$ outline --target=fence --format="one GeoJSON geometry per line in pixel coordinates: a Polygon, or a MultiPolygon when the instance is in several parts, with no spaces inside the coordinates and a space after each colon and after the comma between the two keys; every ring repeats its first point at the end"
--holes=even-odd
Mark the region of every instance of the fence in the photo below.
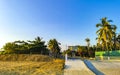
{"type": "Polygon", "coordinates": [[[116,50],[114,51],[99,51],[95,52],[95,57],[98,61],[99,59],[102,60],[106,60],[109,55],[110,59],[116,59],[114,60],[118,59],[116,60],[120,59],[120,50],[116,50]]]}

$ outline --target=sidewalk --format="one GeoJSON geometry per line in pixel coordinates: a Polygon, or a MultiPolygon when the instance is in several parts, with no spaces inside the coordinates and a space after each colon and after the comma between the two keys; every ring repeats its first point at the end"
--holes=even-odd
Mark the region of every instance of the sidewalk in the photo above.
{"type": "Polygon", "coordinates": [[[79,59],[80,60],[73,60],[71,59],[66,62],[65,63],[64,75],[95,75],[92,71],[88,69],[84,63],[84,62],[79,59]]]}

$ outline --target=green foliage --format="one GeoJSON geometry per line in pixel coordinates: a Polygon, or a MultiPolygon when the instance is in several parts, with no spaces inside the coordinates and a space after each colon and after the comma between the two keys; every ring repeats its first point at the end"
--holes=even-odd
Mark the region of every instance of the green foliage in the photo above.
{"type": "Polygon", "coordinates": [[[101,23],[96,24],[96,27],[100,29],[95,33],[98,35],[97,42],[98,40],[98,46],[103,46],[101,47],[105,50],[111,50],[113,46],[112,38],[113,39],[114,38],[116,30],[117,27],[114,25],[112,25],[110,24],[111,20],[107,20],[106,16],[105,18],[103,18],[101,19],[101,23]]]}
{"type": "Polygon", "coordinates": [[[72,56],[72,51],[69,49],[68,49],[63,52],[65,56],[65,54],[68,54],[68,56],[72,56]]]}
{"type": "Polygon", "coordinates": [[[7,43],[3,46],[4,52],[1,53],[4,54],[48,54],[49,52],[47,48],[46,49],[47,45],[46,47],[44,40],[43,42],[42,39],[40,37],[36,37],[38,38],[35,38],[35,40],[29,41],[31,40],[27,41],[20,41],[20,40],[12,42],[7,43]]]}
{"type": "Polygon", "coordinates": [[[84,40],[87,42],[88,50],[90,45],[90,40],[91,39],[87,38],[84,40]]]}
{"type": "Polygon", "coordinates": [[[60,46],[59,48],[60,43],[55,39],[50,39],[48,43],[48,47],[51,53],[54,57],[57,57],[60,53],[60,46]]]}
{"type": "Polygon", "coordinates": [[[37,53],[44,54],[49,51],[47,49],[46,47],[48,46],[46,46],[44,41],[41,41],[43,40],[39,37],[36,37],[38,38],[34,38],[36,39],[32,41],[27,41],[31,44],[28,45],[30,45],[29,49],[30,47],[30,52],[33,53],[37,53]]]}
{"type": "Polygon", "coordinates": [[[81,57],[82,55],[83,50],[81,46],[78,46],[77,52],[81,57]]]}
{"type": "Polygon", "coordinates": [[[68,49],[63,52],[63,54],[64,56],[67,52],[68,56],[72,57],[72,55],[74,52],[76,56],[85,57],[93,57],[94,58],[95,57],[95,53],[96,47],[95,46],[91,47],[89,47],[89,51],[87,47],[88,46],[78,46],[80,45],[76,46],[77,48],[77,50],[76,51],[69,49],[68,49]]]}

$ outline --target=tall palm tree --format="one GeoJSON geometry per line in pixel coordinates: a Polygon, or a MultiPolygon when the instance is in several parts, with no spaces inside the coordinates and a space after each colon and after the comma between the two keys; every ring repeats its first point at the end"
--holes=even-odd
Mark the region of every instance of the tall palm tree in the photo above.
{"type": "Polygon", "coordinates": [[[48,43],[48,47],[49,49],[52,53],[54,57],[57,57],[59,55],[60,51],[60,46],[59,48],[60,43],[55,39],[50,39],[48,43]]]}
{"type": "Polygon", "coordinates": [[[89,52],[90,40],[91,39],[87,38],[85,40],[87,43],[87,53],[89,57],[89,52]]]}
{"type": "Polygon", "coordinates": [[[107,20],[106,16],[105,18],[103,18],[101,19],[101,23],[96,24],[96,27],[100,29],[95,33],[98,35],[97,41],[98,39],[98,44],[101,44],[104,49],[109,50],[107,49],[112,49],[113,44],[112,41],[113,37],[115,36],[116,26],[114,25],[112,25],[109,23],[113,21],[111,20],[107,20]],[[109,46],[108,47],[108,45],[109,45],[109,46]]]}
{"type": "Polygon", "coordinates": [[[90,42],[90,39],[88,38],[86,38],[85,40],[87,43],[87,47],[89,51],[90,42]]]}
{"type": "Polygon", "coordinates": [[[105,18],[103,18],[101,19],[101,23],[96,24],[96,27],[100,29],[95,33],[98,35],[97,41],[98,39],[98,43],[100,46],[101,44],[103,48],[108,51],[108,60],[109,58],[109,50],[112,50],[113,44],[112,39],[114,38],[116,29],[117,27],[114,25],[112,25],[109,23],[113,21],[111,20],[107,20],[106,16],[105,18]]]}

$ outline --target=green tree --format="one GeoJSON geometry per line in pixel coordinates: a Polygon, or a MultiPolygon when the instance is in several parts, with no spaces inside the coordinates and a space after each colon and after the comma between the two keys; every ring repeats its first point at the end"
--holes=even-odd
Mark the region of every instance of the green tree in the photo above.
{"type": "Polygon", "coordinates": [[[27,41],[29,42],[30,52],[35,53],[46,54],[48,51],[46,47],[48,46],[45,45],[45,41],[42,41],[42,37],[41,39],[39,36],[34,39],[36,40],[31,41],[27,41]]]}
{"type": "Polygon", "coordinates": [[[59,47],[60,43],[55,39],[50,39],[48,43],[48,47],[50,51],[55,58],[60,54],[60,45],[59,47]]]}
{"type": "Polygon", "coordinates": [[[29,43],[24,41],[18,40],[19,41],[14,41],[14,43],[18,45],[18,49],[21,50],[28,50],[29,48],[29,43]]]}
{"type": "Polygon", "coordinates": [[[14,53],[16,53],[18,45],[14,43],[10,42],[6,43],[3,47],[3,51],[4,49],[5,53],[9,54],[14,53]]]}
{"type": "Polygon", "coordinates": [[[62,53],[64,54],[62,55],[69,54],[67,55],[72,57],[72,51],[69,49],[66,50],[62,53]]]}
{"type": "Polygon", "coordinates": [[[111,20],[107,20],[106,16],[105,18],[103,18],[101,19],[101,23],[96,24],[96,27],[99,28],[97,32],[96,32],[98,36],[97,40],[99,45],[103,45],[102,46],[103,49],[108,51],[108,61],[109,59],[109,50],[112,50],[112,48],[114,44],[112,40],[116,34],[115,33],[117,27],[114,25],[112,25],[109,23],[113,21],[111,20]]]}
{"type": "Polygon", "coordinates": [[[82,56],[82,47],[80,46],[78,46],[77,49],[78,54],[81,56],[82,56]]]}
{"type": "Polygon", "coordinates": [[[20,41],[20,40],[8,43],[5,44],[5,46],[3,46],[3,48],[5,51],[5,53],[11,53],[24,54],[28,54],[32,53],[39,54],[48,54],[49,53],[46,45],[45,44],[44,40],[43,42],[42,39],[40,37],[36,37],[35,40],[30,41],[30,40],[26,42],[27,41],[20,41]]]}
{"type": "Polygon", "coordinates": [[[116,27],[115,25],[112,25],[109,23],[113,21],[111,20],[107,20],[106,16],[105,18],[103,18],[101,19],[101,23],[96,24],[96,27],[99,28],[97,32],[96,33],[98,36],[97,40],[99,45],[103,45],[102,46],[105,50],[112,49],[113,45],[112,39],[113,39],[115,35],[116,27]]]}

